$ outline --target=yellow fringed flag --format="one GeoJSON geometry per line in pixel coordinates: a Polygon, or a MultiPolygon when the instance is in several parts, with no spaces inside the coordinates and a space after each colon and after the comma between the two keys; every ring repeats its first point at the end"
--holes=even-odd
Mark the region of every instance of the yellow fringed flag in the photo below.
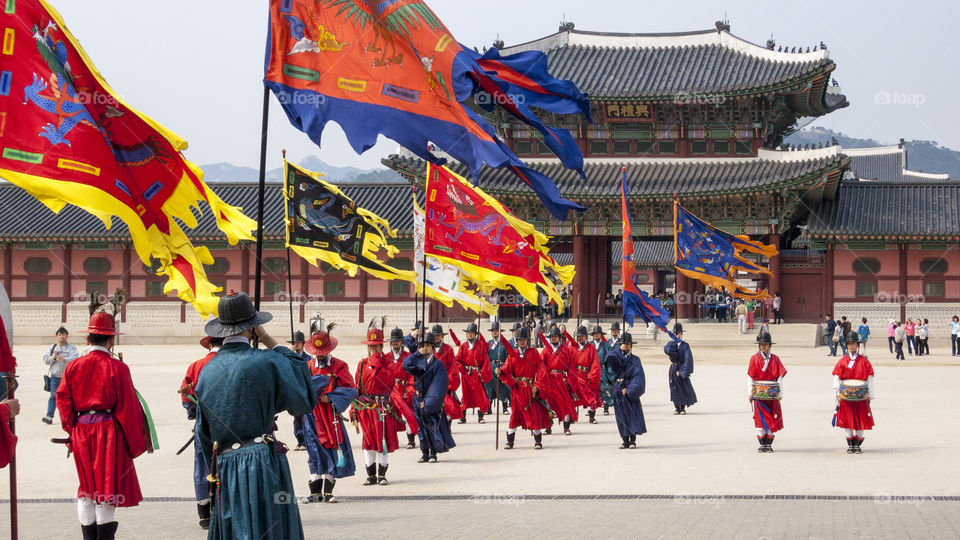
{"type": "Polygon", "coordinates": [[[223,203],[203,182],[203,172],[180,153],[188,147],[186,141],[129,105],[108,85],[55,10],[44,0],[15,0],[0,17],[0,27],[4,28],[0,73],[0,176],[27,191],[56,213],[71,203],[100,218],[108,229],[115,215],[128,226],[135,249],[141,261],[149,267],[151,257],[161,263],[158,275],[166,275],[165,295],[175,290],[180,298],[191,303],[204,316],[216,314],[218,288],[208,282],[202,265],[214,263],[207,248],[193,246],[176,220],[192,228],[198,223],[193,212],[203,200],[232,245],[240,239],[251,239],[256,223],[242,214],[240,209],[223,203]]]}
{"type": "Polygon", "coordinates": [[[498,201],[447,168],[428,163],[427,169],[425,207],[426,217],[425,251],[427,255],[457,267],[487,295],[497,289],[513,288],[531,303],[538,304],[539,292],[543,292],[562,309],[564,305],[559,288],[571,284],[575,271],[573,266],[561,266],[551,256],[546,246],[549,237],[535,230],[534,226],[516,217],[498,201]]]}
{"type": "Polygon", "coordinates": [[[383,249],[391,259],[399,250],[388,243],[387,236],[396,238],[396,232],[386,220],[367,210],[359,207],[336,186],[320,179],[323,174],[304,170],[284,160],[285,182],[284,187],[287,246],[316,267],[318,259],[353,276],[361,269],[380,279],[414,281],[415,273],[410,270],[400,270],[378,260],[376,254],[383,249]]]}

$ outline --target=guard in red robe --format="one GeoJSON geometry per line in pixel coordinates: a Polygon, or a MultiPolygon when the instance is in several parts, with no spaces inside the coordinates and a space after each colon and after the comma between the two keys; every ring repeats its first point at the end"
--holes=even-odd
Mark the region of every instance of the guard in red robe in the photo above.
{"type": "MultiPolygon", "coordinates": [[[[190,364],[180,387],[181,403],[186,410],[188,420],[196,420],[197,414],[197,403],[195,390],[202,369],[212,360],[219,350],[224,339],[207,336],[202,339],[200,345],[209,351],[204,357],[190,364]]],[[[209,487],[207,476],[209,474],[207,462],[202,453],[200,442],[194,426],[194,471],[193,478],[199,518],[199,525],[203,530],[208,530],[211,516],[211,503],[209,487]]]]}
{"type": "Polygon", "coordinates": [[[572,435],[570,425],[578,420],[578,415],[575,403],[580,399],[577,391],[579,384],[573,359],[567,343],[562,342],[562,336],[558,328],[554,327],[550,332],[548,342],[540,354],[546,369],[544,398],[558,419],[562,419],[564,435],[572,435]]]}
{"type": "Polygon", "coordinates": [[[510,449],[514,447],[516,431],[519,426],[533,432],[535,442],[534,449],[542,449],[542,430],[549,428],[552,422],[548,404],[541,398],[545,388],[546,369],[537,350],[530,346],[530,328],[523,327],[517,333],[517,349],[512,348],[501,335],[501,341],[508,352],[508,357],[503,367],[496,370],[495,374],[511,389],[511,414],[507,432],[507,442],[504,449],[510,449]]]}
{"type": "MultiPolygon", "coordinates": [[[[14,456],[18,437],[10,429],[10,420],[19,414],[20,408],[19,400],[9,397],[11,392],[16,389],[16,380],[14,376],[16,361],[11,349],[11,340],[8,335],[3,318],[0,318],[0,386],[0,394],[3,398],[0,402],[0,468],[7,466],[14,456]]],[[[6,301],[6,293],[0,284],[0,297],[6,301]]]]}
{"type": "Polygon", "coordinates": [[[750,379],[749,400],[753,410],[753,417],[760,447],[757,452],[764,453],[773,452],[772,445],[776,432],[783,429],[783,420],[780,402],[783,394],[783,386],[782,379],[788,373],[777,355],[771,353],[772,337],[768,331],[761,330],[756,339],[760,351],[751,356],[747,372],[750,379]],[[754,381],[776,381],[780,383],[779,397],[775,399],[755,399],[752,390],[754,381]]]}
{"type": "Polygon", "coordinates": [[[68,364],[55,397],[63,428],[68,433],[79,479],[78,512],[84,538],[114,539],[118,525],[114,517],[116,507],[136,506],[143,499],[133,460],[148,449],[146,417],[136,394],[128,366],[111,354],[116,334],[114,317],[99,311],[91,316],[88,327],[88,342],[91,346],[90,352],[68,364]]]}
{"type": "Polygon", "coordinates": [[[354,403],[351,417],[360,424],[367,477],[363,485],[387,485],[386,473],[389,465],[388,455],[399,448],[397,432],[404,430],[402,419],[393,404],[391,396],[395,382],[395,368],[391,359],[382,353],[383,335],[382,330],[372,327],[367,331],[367,339],[363,342],[368,348],[368,356],[359,362],[356,373],[357,390],[359,394],[354,403]]]}
{"type": "Polygon", "coordinates": [[[600,394],[601,368],[596,347],[588,343],[588,332],[586,326],[581,326],[577,329],[576,338],[576,344],[569,346],[574,361],[580,394],[576,405],[588,408],[589,423],[594,424],[598,423],[596,419],[596,409],[602,405],[600,394]]]}
{"type": "Polygon", "coordinates": [[[455,352],[452,347],[443,341],[446,334],[440,324],[433,326],[432,333],[434,337],[435,349],[434,355],[442,361],[447,371],[448,379],[448,390],[444,402],[444,406],[448,421],[461,418],[463,415],[459,398],[457,396],[456,392],[460,385],[460,369],[455,352]]]}
{"type": "Polygon", "coordinates": [[[461,369],[462,397],[460,423],[466,423],[466,410],[473,408],[478,409],[478,423],[484,423],[483,414],[490,414],[490,403],[487,397],[484,385],[492,379],[492,373],[489,362],[485,343],[478,339],[478,326],[474,323],[470,323],[465,331],[467,340],[460,344],[456,357],[461,369]]]}
{"type": "Polygon", "coordinates": [[[837,406],[835,417],[835,426],[844,430],[848,446],[847,454],[862,454],[861,446],[864,440],[864,431],[872,429],[874,422],[870,403],[875,396],[874,371],[869,359],[859,351],[860,339],[858,332],[849,332],[846,337],[847,354],[840,358],[833,370],[833,387],[835,391],[837,406]],[[840,392],[841,381],[850,379],[866,381],[868,389],[868,395],[866,399],[855,401],[844,399],[840,392]]]}
{"type": "Polygon", "coordinates": [[[17,436],[11,432],[9,426],[10,420],[18,414],[20,409],[19,400],[15,399],[4,399],[0,404],[0,468],[6,467],[12,459],[15,453],[17,440],[17,436]]]}
{"type": "Polygon", "coordinates": [[[394,363],[394,384],[391,394],[392,402],[396,407],[404,421],[408,449],[416,448],[415,438],[418,432],[418,424],[413,410],[414,378],[403,369],[403,362],[411,353],[404,348],[404,335],[401,329],[395,328],[391,331],[390,340],[390,350],[384,354],[394,363]]]}
{"type": "Polygon", "coordinates": [[[323,502],[328,503],[338,502],[333,492],[337,479],[355,475],[356,467],[349,439],[340,413],[346,411],[357,395],[355,383],[348,366],[345,362],[332,356],[332,351],[337,347],[337,340],[329,334],[333,327],[328,325],[327,331],[316,331],[303,346],[311,354],[309,363],[311,374],[311,383],[316,391],[318,400],[312,411],[303,416],[304,440],[308,456],[309,480],[308,484],[310,495],[301,501],[307,503],[323,502]]]}

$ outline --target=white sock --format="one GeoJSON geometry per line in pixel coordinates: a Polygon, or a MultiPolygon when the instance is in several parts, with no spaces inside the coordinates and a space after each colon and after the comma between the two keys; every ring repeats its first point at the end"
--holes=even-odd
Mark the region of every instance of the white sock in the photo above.
{"type": "Polygon", "coordinates": [[[105,503],[96,505],[96,509],[95,511],[97,524],[103,524],[110,523],[115,521],[115,507],[105,503]]]}
{"type": "Polygon", "coordinates": [[[377,453],[379,465],[386,467],[389,465],[388,453],[377,453]]]}
{"type": "Polygon", "coordinates": [[[766,431],[762,428],[757,428],[757,435],[758,437],[762,437],[765,435],[766,431]]]}
{"type": "Polygon", "coordinates": [[[861,439],[865,438],[864,437],[864,430],[857,430],[856,432],[856,436],[861,439]]]}
{"type": "Polygon", "coordinates": [[[571,420],[571,418],[569,414],[567,415],[565,415],[563,421],[566,422],[570,422],[571,420]]]}
{"type": "Polygon", "coordinates": [[[541,434],[541,430],[537,429],[539,430],[534,430],[533,433],[535,435],[539,435],[541,434]]]}
{"type": "Polygon", "coordinates": [[[88,498],[78,498],[78,516],[81,525],[93,525],[96,521],[96,506],[92,500],[88,498]]]}
{"type": "Polygon", "coordinates": [[[324,474],[320,477],[324,480],[330,481],[334,480],[332,474],[324,474]]]}
{"type": "Polygon", "coordinates": [[[507,432],[509,434],[515,434],[517,430],[515,429],[517,428],[512,428],[514,429],[508,429],[507,432]]]}
{"type": "Polygon", "coordinates": [[[376,458],[377,452],[374,450],[364,450],[364,457],[365,465],[368,466],[372,465],[376,462],[376,458]]]}
{"type": "Polygon", "coordinates": [[[852,429],[844,428],[844,432],[847,439],[851,438],[854,436],[854,432],[852,429]]]}
{"type": "Polygon", "coordinates": [[[409,423],[406,427],[405,431],[407,435],[411,435],[412,433],[412,431],[410,426],[409,423]]]}
{"type": "Polygon", "coordinates": [[[207,498],[197,501],[197,504],[202,505],[207,505],[211,503],[211,499],[210,498],[207,498]]]}
{"type": "Polygon", "coordinates": [[[314,474],[310,474],[309,481],[312,482],[313,482],[320,478],[320,475],[314,474]]]}

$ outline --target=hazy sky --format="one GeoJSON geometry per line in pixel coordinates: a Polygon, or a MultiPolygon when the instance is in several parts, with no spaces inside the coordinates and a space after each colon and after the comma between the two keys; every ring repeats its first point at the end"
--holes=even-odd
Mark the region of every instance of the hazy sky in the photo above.
{"type": "MultiPolygon", "coordinates": [[[[725,1],[648,2],[620,0],[488,0],[481,2],[434,0],[427,2],[459,41],[470,46],[488,46],[499,36],[508,46],[554,33],[564,17],[583,30],[619,32],[672,32],[707,29],[726,15],[734,35],[761,45],[772,35],[778,44],[808,47],[824,41],[838,67],[834,74],[852,105],[812,124],[891,144],[899,138],[932,140],[960,150],[958,89],[960,45],[955,5],[951,2],[836,1],[742,2],[725,1]],[[875,104],[878,91],[891,95],[891,104],[875,104]]],[[[162,2],[119,0],[77,1],[51,0],[108,81],[127,101],[190,141],[187,157],[200,165],[222,161],[256,167],[258,162],[263,68],[267,20],[267,0],[169,0],[162,2]]],[[[380,158],[395,151],[396,144],[385,139],[361,157],[353,153],[337,125],[328,124],[320,150],[289,124],[275,99],[271,106],[269,168],[278,166],[282,147],[295,162],[312,153],[334,166],[378,167],[380,158]]]]}

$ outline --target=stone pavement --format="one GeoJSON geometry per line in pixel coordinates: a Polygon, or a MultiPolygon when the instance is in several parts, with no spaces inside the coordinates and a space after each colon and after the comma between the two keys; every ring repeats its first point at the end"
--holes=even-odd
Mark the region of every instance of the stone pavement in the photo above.
{"type": "MultiPolygon", "coordinates": [[[[686,416],[673,416],[666,383],[666,360],[660,344],[644,343],[639,350],[647,374],[647,393],[642,399],[649,432],[639,438],[637,450],[619,450],[613,416],[599,416],[600,425],[575,424],[573,437],[546,436],[544,451],[533,451],[531,436],[520,433],[516,450],[494,450],[494,421],[453,426],[458,447],[434,464],[415,464],[419,451],[402,449],[391,455],[390,486],[363,487],[358,476],[337,482],[342,504],[301,506],[308,537],[358,538],[374,535],[413,536],[410,528],[429,522],[429,536],[590,536],[697,537],[958,537],[960,476],[955,457],[960,435],[954,428],[960,361],[936,350],[933,356],[898,363],[878,347],[870,355],[877,371],[876,430],[868,434],[862,456],[846,456],[842,434],[828,424],[833,411],[830,371],[834,362],[822,348],[774,345],[789,371],[784,387],[785,430],[777,437],[774,454],[757,455],[747,396],[746,361],[753,350],[752,336],[713,347],[707,342],[692,341],[697,365],[694,382],[700,401],[686,416]],[[731,498],[731,496],[800,496],[792,499],[731,498]],[[363,518],[375,512],[376,522],[363,518]]],[[[138,508],[118,510],[124,538],[198,538],[191,483],[191,456],[173,454],[191,433],[176,392],[187,363],[203,355],[199,346],[121,347],[139,389],[150,404],[159,430],[161,450],[137,459],[137,471],[147,500],[138,508]]],[[[75,509],[76,476],[72,460],[65,459],[63,447],[49,444],[49,438],[62,436],[59,427],[39,423],[46,401],[40,387],[42,346],[17,346],[23,408],[17,424],[21,440],[18,448],[21,538],[78,537],[75,509]]],[[[297,491],[306,489],[306,453],[289,453],[297,491]]],[[[362,352],[359,346],[340,345],[337,355],[354,364],[362,352]]],[[[291,442],[292,418],[280,415],[280,439],[291,442]]],[[[6,497],[8,482],[5,469],[0,475],[0,498],[6,497]]],[[[0,537],[8,536],[8,523],[0,517],[0,537]]],[[[0,504],[0,516],[7,515],[6,500],[0,504]]],[[[355,450],[360,438],[351,433],[355,450]]]]}

